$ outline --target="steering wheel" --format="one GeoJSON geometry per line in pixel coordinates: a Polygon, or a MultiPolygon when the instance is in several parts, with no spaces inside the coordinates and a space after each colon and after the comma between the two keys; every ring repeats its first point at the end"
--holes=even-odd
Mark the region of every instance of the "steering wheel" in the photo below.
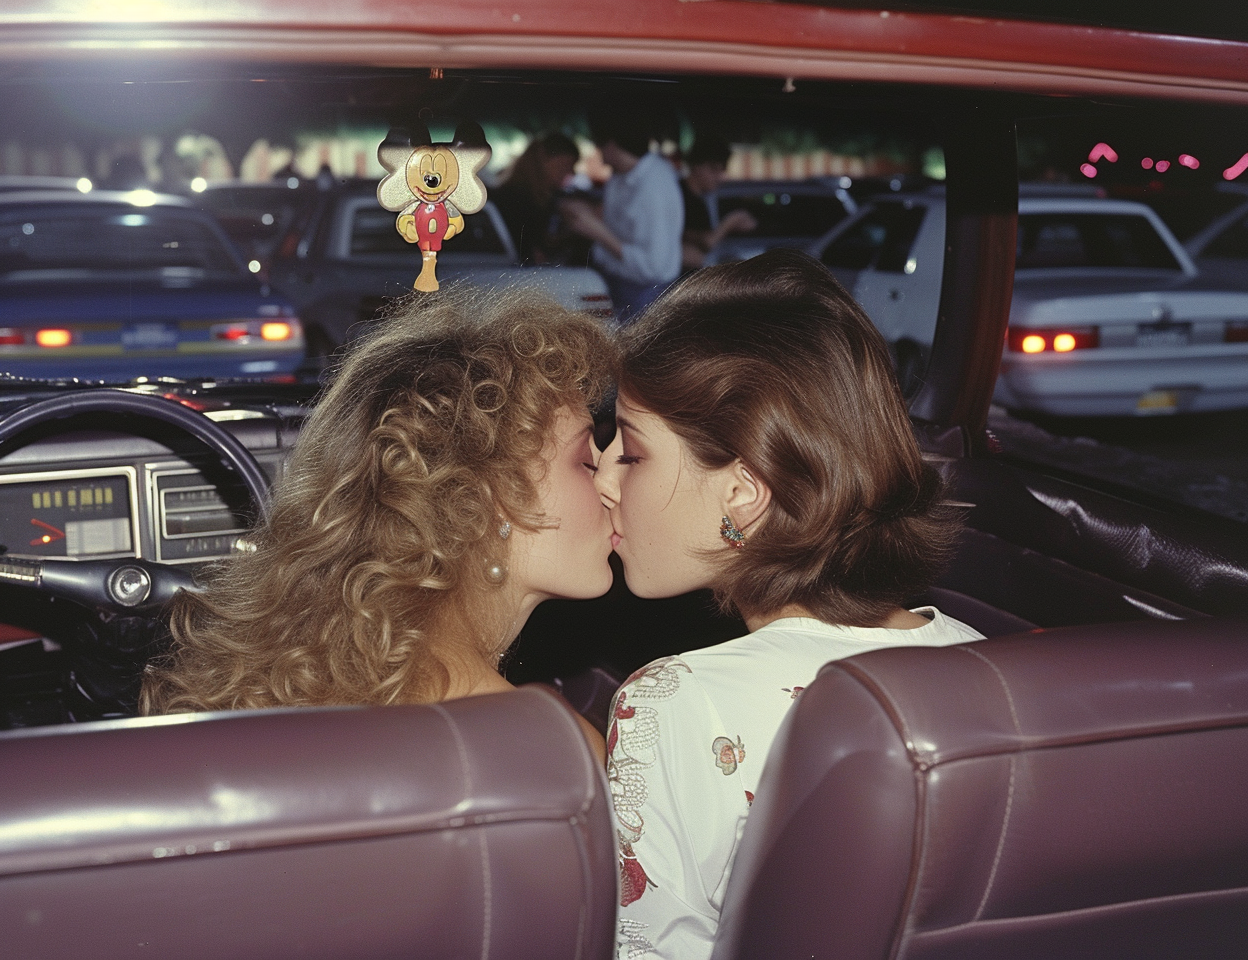
{"type": "MultiPolygon", "coordinates": [[[[149,616],[181,589],[196,589],[193,579],[180,568],[138,559],[87,560],[0,558],[0,582],[26,586],[91,608],[103,615],[149,616]]],[[[244,483],[260,518],[268,516],[268,480],[252,454],[240,441],[208,417],[181,404],[158,396],[111,389],[93,389],[58,395],[23,408],[0,420],[0,449],[25,432],[44,423],[86,413],[113,413],[153,420],[176,427],[205,446],[244,483]]]]}
{"type": "MultiPolygon", "coordinates": [[[[68,600],[95,613],[98,623],[86,629],[87,644],[75,640],[74,653],[64,664],[69,719],[95,719],[129,715],[136,709],[143,666],[162,646],[167,635],[157,613],[180,590],[198,590],[191,576],[179,567],[131,558],[104,560],[30,559],[0,556],[0,583],[32,588],[49,597],[68,600]]],[[[245,484],[258,516],[264,519],[268,510],[268,481],[256,460],[242,443],[211,419],[179,403],[158,396],[111,389],[94,389],[41,400],[0,420],[0,450],[30,429],[48,422],[86,413],[107,413],[137,417],[172,425],[208,449],[245,484]]]]}

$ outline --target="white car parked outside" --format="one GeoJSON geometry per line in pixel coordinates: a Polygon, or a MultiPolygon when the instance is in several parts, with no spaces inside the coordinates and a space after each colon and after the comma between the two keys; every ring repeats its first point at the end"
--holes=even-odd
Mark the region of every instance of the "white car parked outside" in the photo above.
{"type": "MultiPolygon", "coordinates": [[[[1203,281],[1190,257],[1156,213],[1145,205],[1084,194],[1027,196],[1020,196],[1014,291],[1007,338],[994,398],[1006,408],[1060,415],[1149,415],[1248,407],[1248,292],[1203,281]]],[[[936,326],[943,261],[945,202],[942,188],[878,198],[824,236],[811,249],[846,286],[893,345],[903,386],[913,388],[921,377],[936,326]]]]}

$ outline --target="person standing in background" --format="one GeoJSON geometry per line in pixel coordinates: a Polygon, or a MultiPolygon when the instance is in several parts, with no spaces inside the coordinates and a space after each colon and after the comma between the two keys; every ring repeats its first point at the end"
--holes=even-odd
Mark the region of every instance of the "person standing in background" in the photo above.
{"type": "Polygon", "coordinates": [[[614,106],[590,114],[591,135],[613,173],[604,189],[601,215],[586,201],[569,199],[558,205],[567,226],[572,231],[593,241],[592,264],[605,276],[620,320],[623,324],[659,296],[680,273],[683,206],[677,174],[669,161],[649,148],[654,135],[652,118],[638,106],[614,106]]]}
{"type": "Polygon", "coordinates": [[[731,154],[731,147],[722,137],[713,134],[698,136],[686,157],[687,175],[680,183],[685,217],[681,248],[682,272],[688,272],[703,267],[711,251],[729,234],[753,232],[758,225],[754,217],[744,209],[734,210],[721,219],[714,196],[723,180],[731,154]]]}
{"type": "Polygon", "coordinates": [[[577,144],[563,133],[553,132],[534,139],[515,162],[507,179],[490,193],[509,230],[522,263],[531,264],[549,263],[556,259],[551,253],[553,242],[551,223],[556,211],[556,200],[565,183],[572,175],[574,167],[580,156],[577,144]]]}

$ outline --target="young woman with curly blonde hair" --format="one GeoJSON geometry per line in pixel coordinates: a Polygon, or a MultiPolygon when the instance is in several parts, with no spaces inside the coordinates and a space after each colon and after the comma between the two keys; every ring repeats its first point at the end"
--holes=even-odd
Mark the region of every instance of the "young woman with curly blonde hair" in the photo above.
{"type": "Polygon", "coordinates": [[[407,301],[353,350],[304,425],[285,474],[274,490],[271,517],[249,536],[256,549],[221,563],[200,594],[180,594],[171,612],[172,650],[145,674],[140,707],[150,713],[303,705],[416,703],[508,689],[497,665],[533,609],[544,599],[597,597],[610,587],[610,522],[593,486],[592,407],[610,383],[612,348],[599,323],[536,295],[477,295],[407,301]]]}

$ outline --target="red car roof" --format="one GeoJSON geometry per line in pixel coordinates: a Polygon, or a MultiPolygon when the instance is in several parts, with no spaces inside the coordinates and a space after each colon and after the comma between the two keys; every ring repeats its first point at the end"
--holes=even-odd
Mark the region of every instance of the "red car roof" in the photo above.
{"type": "Polygon", "coordinates": [[[7,60],[108,56],[123,48],[156,57],[164,53],[272,61],[362,63],[381,66],[482,67],[546,67],[772,75],[784,77],[920,82],[1021,91],[1162,97],[1248,103],[1248,43],[981,16],[833,9],[807,4],[758,3],[745,0],[629,0],[615,4],[580,0],[527,0],[505,4],[492,0],[458,0],[453,4],[387,0],[125,0],[83,8],[57,0],[10,0],[0,14],[0,56],[7,60]]]}

